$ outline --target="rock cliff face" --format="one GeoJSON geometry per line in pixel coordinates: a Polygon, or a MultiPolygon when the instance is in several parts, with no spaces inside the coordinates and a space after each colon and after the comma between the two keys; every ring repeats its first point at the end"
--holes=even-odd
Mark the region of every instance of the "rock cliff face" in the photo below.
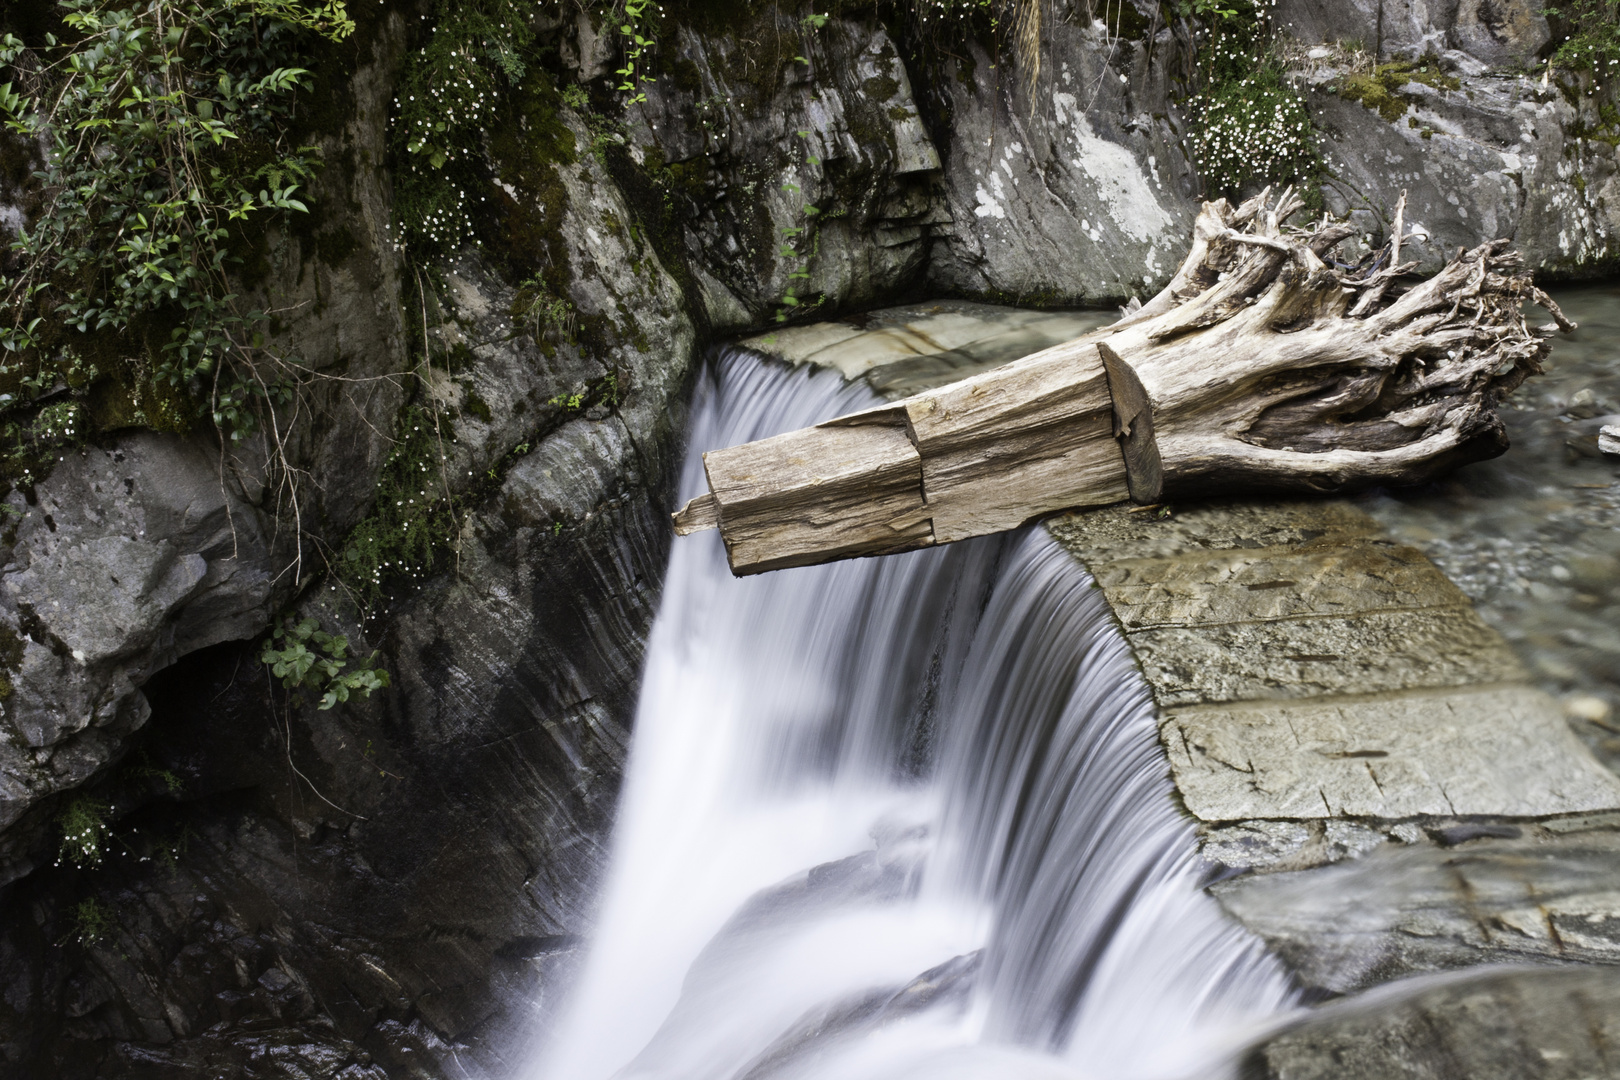
{"type": "MultiPolygon", "coordinates": [[[[907,20],[857,12],[807,30],[801,10],[753,9],[671,30],[660,46],[661,75],[620,135],[605,139],[599,117],[546,99],[577,151],[524,170],[490,152],[508,227],[535,230],[564,270],[575,330],[542,327],[525,308],[500,229],[436,267],[408,269],[392,239],[387,108],[419,15],[391,7],[365,18],[339,89],[342,119],[324,132],[315,229],[268,238],[271,272],[259,288],[293,310],[279,331],[319,372],[286,455],[298,471],[266,474],[267,445],[225,452],[211,439],[130,433],[68,454],[31,493],[13,492],[0,562],[0,972],[0,1064],[16,1075],[171,1076],[184,1069],[369,1077],[501,1072],[522,1049],[580,932],[627,742],[643,638],[656,605],[684,404],[705,341],[771,323],[790,290],[825,317],[930,293],[1061,305],[1117,303],[1157,289],[1176,265],[1201,192],[1178,102],[1179,40],[1144,17],[1133,40],[1072,10],[1055,22],[1036,82],[973,39],[939,44],[907,20]],[[398,372],[419,372],[432,410],[453,430],[443,467],[460,523],[455,551],[431,578],[394,581],[363,620],[325,565],[371,508],[406,400],[398,372]],[[393,688],[334,712],[289,709],[271,691],[253,642],[289,606],[380,650],[393,688]],[[76,795],[105,804],[113,834],[100,867],[56,866],[60,814],[76,795]],[[815,216],[815,245],[783,248],[815,216]]],[[[1398,120],[1342,96],[1333,52],[1303,72],[1332,167],[1326,199],[1376,232],[1403,188],[1434,260],[1455,245],[1508,234],[1548,273],[1584,274],[1607,266],[1619,226],[1611,145],[1579,136],[1591,110],[1504,68],[1532,62],[1549,33],[1531,7],[1472,4],[1347,7],[1294,0],[1284,5],[1302,42],[1372,37],[1387,56],[1438,55],[1458,87],[1409,84],[1398,120]]],[[[610,37],[584,18],[549,28],[555,84],[598,82],[613,68],[610,37]]],[[[23,218],[8,174],[0,223],[23,218]]]]}

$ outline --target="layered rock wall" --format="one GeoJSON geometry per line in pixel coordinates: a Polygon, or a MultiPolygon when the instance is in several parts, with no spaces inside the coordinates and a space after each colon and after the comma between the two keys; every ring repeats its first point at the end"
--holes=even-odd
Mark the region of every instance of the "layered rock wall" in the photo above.
{"type": "MultiPolygon", "coordinates": [[[[680,26],[659,43],[659,78],[620,129],[604,122],[613,35],[587,17],[542,28],[555,51],[538,104],[574,149],[545,157],[538,134],[518,126],[489,147],[495,231],[435,266],[408,267],[392,237],[388,105],[420,12],[382,5],[366,15],[336,88],[342,118],[325,131],[314,227],[268,238],[270,274],[258,287],[287,307],[279,333],[317,371],[286,454],[297,471],[266,474],[267,444],[223,452],[216,440],[131,432],[71,453],[30,493],[12,492],[0,568],[0,664],[6,668],[0,748],[0,1062],[57,1075],[141,1076],[238,1067],[254,1055],[355,1077],[504,1069],[549,1002],[581,929],[628,739],[642,641],[655,609],[684,404],[703,342],[773,323],[790,288],[823,318],[930,293],[1046,304],[1113,304],[1157,290],[1177,263],[1202,187],[1187,150],[1181,39],[1147,19],[1124,39],[1076,7],[1057,13],[1037,80],[982,41],[929,38],[903,18],[856,10],[809,29],[801,11],[767,8],[680,26]],[[442,466],[461,532],[441,573],[393,581],[365,620],[325,567],[370,508],[406,402],[405,371],[416,371],[453,435],[442,466]],[[289,604],[381,652],[395,685],[369,702],[326,713],[282,707],[252,645],[289,604]],[[117,844],[99,869],[55,867],[61,808],[77,793],[106,803],[117,844]],[[575,329],[545,329],[525,310],[515,254],[557,260],[575,329]],[[596,109],[566,106],[556,91],[571,82],[595,88],[596,109]],[[815,217],[814,242],[783,245],[815,217]]],[[[1378,232],[1403,189],[1430,264],[1451,247],[1508,234],[1549,274],[1602,269],[1613,245],[1612,144],[1583,136],[1595,108],[1521,74],[1543,45],[1536,22],[1476,5],[1347,8],[1298,2],[1289,11],[1302,41],[1375,36],[1386,57],[1438,55],[1457,88],[1412,83],[1396,120],[1343,96],[1334,53],[1301,69],[1330,163],[1326,200],[1378,232]]],[[[20,221],[26,209],[8,172],[0,221],[20,221]]]]}

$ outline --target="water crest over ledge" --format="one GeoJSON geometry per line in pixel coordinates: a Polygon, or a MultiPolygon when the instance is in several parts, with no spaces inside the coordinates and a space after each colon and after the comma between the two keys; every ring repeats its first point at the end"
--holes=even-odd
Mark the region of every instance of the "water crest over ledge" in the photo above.
{"type": "MultiPolygon", "coordinates": [[[[1099,592],[1078,562],[1039,529],[938,550],[733,580],[714,533],[678,543],[654,632],[599,920],[577,987],[532,1075],[559,1078],[1001,1076],[1015,1064],[1022,1075],[1141,1077],[1209,1075],[1251,1026],[1290,1002],[1282,970],[1202,892],[1193,831],[1175,807],[1150,696],[1099,592]]],[[[682,494],[700,489],[702,448],[737,444],[863,407],[872,394],[827,372],[790,371],[739,350],[722,354],[699,393],[682,494]]]]}

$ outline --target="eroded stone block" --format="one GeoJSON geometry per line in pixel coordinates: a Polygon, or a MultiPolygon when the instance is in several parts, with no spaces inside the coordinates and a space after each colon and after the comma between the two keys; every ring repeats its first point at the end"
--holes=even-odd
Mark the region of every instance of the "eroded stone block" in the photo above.
{"type": "Polygon", "coordinates": [[[1620,835],[1607,831],[1559,835],[1530,827],[1521,839],[1483,838],[1458,847],[1384,845],[1361,858],[1309,869],[1245,876],[1216,884],[1211,891],[1233,917],[1263,938],[1312,989],[1345,994],[1389,978],[1495,962],[1571,962],[1620,964],[1620,835]]]}
{"type": "Polygon", "coordinates": [[[1241,1075],[1259,1080],[1384,1080],[1394,1077],[1467,1077],[1471,1080],[1572,1080],[1616,1076],[1615,1046],[1620,1043],[1620,973],[1611,969],[1534,969],[1517,971],[1494,971],[1437,985],[1391,988],[1379,1000],[1330,1006],[1252,1052],[1241,1075]]]}
{"type": "Polygon", "coordinates": [[[1167,559],[1122,559],[1099,566],[1094,574],[1127,631],[1167,626],[1193,626],[1287,618],[1467,605],[1467,598],[1427,557],[1414,548],[1385,543],[1358,543],[1320,548],[1270,548],[1189,554],[1167,559]]]}
{"type": "Polygon", "coordinates": [[[1338,543],[1381,535],[1381,527],[1367,514],[1346,502],[1334,500],[1303,500],[1278,502],[1230,501],[1180,507],[1160,518],[1161,508],[1118,506],[1070,513],[1050,519],[1045,527],[1061,543],[1096,572],[1107,563],[1122,559],[1155,558],[1223,550],[1254,550],[1321,543],[1338,543]]]}
{"type": "Polygon", "coordinates": [[[1472,608],[1463,607],[1202,626],[1173,626],[1127,633],[1128,638],[1161,707],[1249,700],[1286,699],[1492,683],[1525,678],[1524,670],[1500,636],[1484,625],[1472,608]]]}
{"type": "Polygon", "coordinates": [[[1356,699],[1256,702],[1233,706],[1170,710],[1160,724],[1176,783],[1189,810],[1204,821],[1349,817],[1396,819],[1424,816],[1484,815],[1524,818],[1620,808],[1620,781],[1589,756],[1561,718],[1554,702],[1542,692],[1521,685],[1356,699]]]}

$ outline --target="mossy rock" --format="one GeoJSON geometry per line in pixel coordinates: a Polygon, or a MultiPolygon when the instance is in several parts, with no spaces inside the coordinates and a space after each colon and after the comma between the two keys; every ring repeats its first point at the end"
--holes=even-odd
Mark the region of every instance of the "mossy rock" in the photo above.
{"type": "Polygon", "coordinates": [[[567,297],[570,275],[566,242],[560,229],[571,200],[558,167],[574,166],[579,159],[578,139],[564,119],[563,98],[548,74],[535,67],[504,101],[491,131],[489,147],[497,182],[487,185],[490,211],[481,214],[475,224],[486,251],[495,259],[509,282],[540,276],[555,295],[567,297]],[[517,191],[522,198],[514,198],[508,189],[517,191]]]}
{"type": "Polygon", "coordinates": [[[1375,111],[1387,122],[1393,123],[1400,119],[1417,99],[1415,95],[1403,92],[1404,87],[1416,83],[1443,90],[1459,90],[1460,79],[1444,73],[1435,58],[1425,58],[1417,61],[1404,61],[1378,65],[1372,73],[1352,76],[1344,81],[1336,92],[1345,99],[1358,102],[1375,111]]]}

